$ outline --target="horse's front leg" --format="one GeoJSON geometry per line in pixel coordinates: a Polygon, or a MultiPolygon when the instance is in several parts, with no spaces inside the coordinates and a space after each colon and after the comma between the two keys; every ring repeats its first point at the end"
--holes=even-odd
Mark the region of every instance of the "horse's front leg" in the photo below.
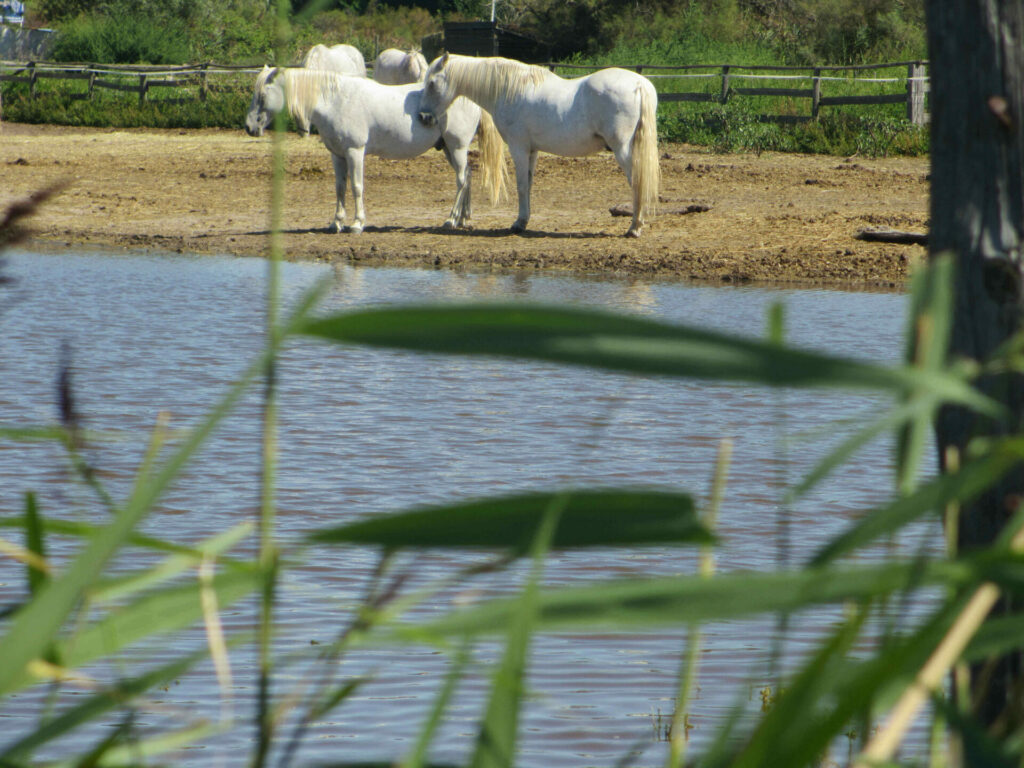
{"type": "Polygon", "coordinates": [[[450,150],[446,143],[444,150],[447,159],[455,172],[457,189],[454,204],[448,219],[444,223],[444,228],[449,229],[457,226],[461,227],[468,226],[471,218],[471,172],[468,160],[468,152],[466,148],[450,150]]]}
{"type": "Polygon", "coordinates": [[[342,231],[344,227],[345,217],[345,200],[347,180],[347,162],[345,157],[331,153],[335,174],[336,208],[334,219],[329,226],[329,230],[334,233],[338,233],[342,231]]]}
{"type": "Polygon", "coordinates": [[[511,227],[512,232],[518,234],[525,230],[530,217],[530,195],[537,159],[537,152],[519,149],[513,150],[509,148],[515,165],[518,199],[518,217],[511,227]]]}
{"type": "Polygon", "coordinates": [[[365,225],[365,215],[363,193],[364,147],[355,147],[347,150],[347,158],[352,189],[355,205],[355,217],[349,231],[354,234],[358,234],[362,232],[365,225]]]}

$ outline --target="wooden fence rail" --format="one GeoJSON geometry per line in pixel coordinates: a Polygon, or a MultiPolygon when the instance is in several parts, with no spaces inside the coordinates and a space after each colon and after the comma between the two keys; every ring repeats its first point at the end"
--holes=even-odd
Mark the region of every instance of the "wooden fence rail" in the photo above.
{"type": "MultiPolygon", "coordinates": [[[[871,65],[802,67],[755,65],[629,65],[625,67],[646,75],[658,85],[659,79],[716,81],[716,87],[699,90],[659,90],[659,103],[694,102],[725,103],[736,97],[781,97],[808,101],[808,114],[765,116],[774,120],[797,121],[817,118],[822,107],[853,105],[904,104],[907,119],[915,125],[924,125],[929,118],[926,105],[928,91],[927,62],[913,61],[871,65]],[[859,84],[893,84],[900,89],[880,94],[824,94],[839,85],[859,84]],[[863,72],[897,70],[897,75],[864,77],[863,72]],[[758,82],[774,82],[770,87],[758,82]],[[783,87],[786,80],[793,84],[783,87]]],[[[259,73],[259,67],[211,64],[169,66],[70,64],[0,61],[0,82],[29,83],[31,96],[36,97],[38,79],[88,80],[88,90],[77,98],[91,98],[96,88],[137,93],[140,104],[147,102],[151,89],[197,86],[196,96],[161,100],[165,102],[205,101],[209,92],[217,87],[210,82],[211,78],[259,73]]],[[[595,70],[600,67],[550,63],[548,68],[569,74],[595,70]]]]}
{"type": "MultiPolygon", "coordinates": [[[[713,90],[689,91],[659,91],[659,103],[684,102],[700,102],[725,103],[735,96],[766,96],[809,100],[809,114],[804,116],[765,116],[771,119],[794,121],[817,118],[822,107],[852,105],[906,104],[906,118],[915,125],[924,125],[929,119],[926,104],[929,85],[925,60],[868,65],[803,67],[759,65],[627,65],[623,67],[645,75],[657,84],[659,79],[717,80],[719,87],[713,90]],[[858,83],[889,83],[902,87],[899,91],[868,95],[823,95],[823,88],[839,82],[847,86],[858,83]],[[804,81],[810,87],[750,87],[738,84],[750,81],[804,81]],[[861,77],[860,72],[896,70],[901,74],[885,77],[861,77]],[[854,76],[837,76],[842,71],[854,76]]],[[[599,67],[580,65],[551,64],[552,71],[594,71],[599,67]]]]}

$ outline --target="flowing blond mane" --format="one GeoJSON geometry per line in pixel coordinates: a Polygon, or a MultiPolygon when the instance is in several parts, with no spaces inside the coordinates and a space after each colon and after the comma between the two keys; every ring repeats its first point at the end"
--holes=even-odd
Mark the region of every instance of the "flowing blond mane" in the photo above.
{"type": "Polygon", "coordinates": [[[315,70],[296,68],[275,70],[264,70],[257,81],[257,87],[261,87],[269,80],[271,72],[279,72],[280,81],[284,89],[287,108],[292,116],[303,121],[308,125],[313,111],[322,95],[335,93],[340,90],[341,79],[349,75],[325,70],[315,70]]]}
{"type": "Polygon", "coordinates": [[[518,100],[530,90],[555,75],[545,68],[500,57],[479,58],[450,54],[445,65],[444,69],[455,92],[468,96],[473,101],[491,103],[500,98],[510,101],[518,100]]]}

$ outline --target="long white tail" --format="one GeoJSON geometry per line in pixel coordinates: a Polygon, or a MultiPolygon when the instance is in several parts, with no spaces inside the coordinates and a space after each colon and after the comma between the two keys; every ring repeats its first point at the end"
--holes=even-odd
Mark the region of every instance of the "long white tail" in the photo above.
{"type": "Polygon", "coordinates": [[[631,234],[639,235],[648,213],[653,217],[657,206],[660,183],[660,169],[657,142],[656,110],[657,106],[657,95],[645,83],[638,87],[640,94],[640,116],[632,139],[631,156],[631,174],[634,216],[630,230],[631,234]]]}
{"type": "Polygon", "coordinates": [[[478,137],[480,152],[479,166],[482,174],[482,182],[488,190],[492,205],[496,203],[505,196],[508,184],[509,174],[505,159],[506,151],[506,146],[495,126],[492,118],[486,110],[482,110],[478,130],[478,137]]]}

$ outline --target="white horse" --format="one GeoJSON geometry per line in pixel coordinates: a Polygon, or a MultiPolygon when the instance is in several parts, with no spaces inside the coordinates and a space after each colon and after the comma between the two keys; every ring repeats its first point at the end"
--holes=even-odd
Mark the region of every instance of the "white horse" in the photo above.
{"type": "Polygon", "coordinates": [[[415,51],[404,52],[393,48],[383,50],[377,57],[373,67],[373,79],[384,84],[404,84],[421,82],[427,70],[427,63],[422,53],[415,51]]]}
{"type": "MultiPolygon", "coordinates": [[[[362,77],[367,76],[365,60],[361,52],[353,46],[346,44],[340,44],[329,47],[322,44],[317,44],[310,48],[304,57],[301,66],[305,68],[332,71],[362,77]]],[[[297,118],[299,134],[304,137],[310,133],[309,123],[297,118]]]]}
{"type": "Polygon", "coordinates": [[[457,188],[455,202],[444,227],[467,226],[471,217],[471,190],[468,151],[471,140],[479,129],[480,163],[484,184],[490,189],[492,200],[501,195],[505,183],[503,145],[490,117],[472,102],[462,99],[454,103],[444,119],[435,125],[425,126],[417,117],[421,85],[386,86],[369,79],[316,70],[264,68],[256,80],[254,93],[246,121],[246,131],[251,136],[261,136],[277,112],[286,107],[292,115],[316,126],[323,142],[333,155],[337,207],[329,229],[337,233],[344,230],[346,180],[350,178],[355,204],[355,217],[348,231],[358,233],[364,229],[363,169],[365,153],[391,158],[413,158],[433,147],[442,148],[455,173],[457,188]]]}
{"type": "Polygon", "coordinates": [[[541,67],[498,57],[476,58],[446,53],[432,62],[426,75],[420,109],[421,120],[428,124],[439,118],[458,96],[469,98],[492,115],[497,127],[508,146],[515,165],[519,203],[518,217],[510,229],[515,233],[524,231],[530,216],[530,192],[539,151],[566,156],[586,155],[610,148],[633,190],[633,218],[627,236],[640,236],[646,214],[656,206],[660,178],[656,126],[657,93],[650,81],[636,73],[611,67],[578,79],[566,80],[541,67]]]}

